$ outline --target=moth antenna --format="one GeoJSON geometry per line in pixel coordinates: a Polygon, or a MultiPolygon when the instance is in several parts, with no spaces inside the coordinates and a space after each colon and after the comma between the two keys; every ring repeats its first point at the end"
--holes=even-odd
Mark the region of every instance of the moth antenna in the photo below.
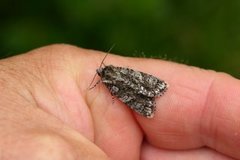
{"type": "Polygon", "coordinates": [[[104,61],[108,55],[115,46],[117,44],[113,44],[109,50],[108,50],[101,63],[99,67],[100,69],[102,65],[106,66],[104,63],[104,61]]]}
{"type": "MultiPolygon", "coordinates": [[[[113,44],[109,50],[107,52],[100,64],[99,68],[103,67],[102,66],[103,64],[105,68],[106,64],[105,66],[104,61],[105,60],[107,56],[115,46],[117,44],[113,44]]],[[[89,88],[89,90],[95,87],[96,87],[96,85],[100,83],[100,79],[92,88],[91,86],[94,81],[96,77],[97,73],[95,73],[95,74],[88,88],[89,88]]]]}

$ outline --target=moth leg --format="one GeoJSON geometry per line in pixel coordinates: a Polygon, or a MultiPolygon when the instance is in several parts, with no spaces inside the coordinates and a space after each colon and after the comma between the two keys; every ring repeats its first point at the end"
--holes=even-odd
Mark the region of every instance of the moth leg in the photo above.
{"type": "Polygon", "coordinates": [[[112,95],[112,104],[116,103],[115,102],[115,97],[116,96],[112,95]]]}
{"type": "Polygon", "coordinates": [[[119,89],[115,86],[108,86],[108,88],[112,97],[112,102],[114,105],[115,101],[115,95],[118,91],[119,89]]]}
{"type": "Polygon", "coordinates": [[[99,80],[91,87],[89,87],[89,91],[90,90],[94,88],[102,81],[100,80],[99,80]]]}

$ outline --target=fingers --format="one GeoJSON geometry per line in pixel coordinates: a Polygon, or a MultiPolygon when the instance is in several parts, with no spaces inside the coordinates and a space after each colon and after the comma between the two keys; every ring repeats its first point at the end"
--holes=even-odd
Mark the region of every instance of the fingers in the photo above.
{"type": "Polygon", "coordinates": [[[209,91],[202,117],[201,130],[203,137],[203,143],[217,150],[232,156],[236,158],[240,158],[240,154],[239,150],[240,146],[240,104],[240,81],[229,76],[223,75],[217,75],[209,90],[209,91]]]}
{"type": "Polygon", "coordinates": [[[156,98],[157,107],[154,119],[145,119],[141,117],[137,116],[141,126],[145,132],[146,136],[150,143],[156,146],[165,148],[176,149],[184,149],[200,147],[206,144],[202,141],[201,124],[203,111],[206,99],[208,95],[208,90],[214,78],[214,73],[205,71],[195,68],[177,64],[164,62],[164,63],[154,61],[150,64],[156,69],[154,71],[156,75],[164,80],[169,84],[169,88],[165,94],[161,97],[156,98]]]}
{"type": "MultiPolygon", "coordinates": [[[[106,65],[112,64],[116,66],[128,67],[137,70],[145,72],[153,75],[168,82],[170,86],[167,92],[161,97],[156,98],[157,106],[157,110],[154,119],[148,119],[133,112],[136,116],[137,120],[144,132],[149,143],[158,147],[172,149],[190,149],[204,146],[208,146],[222,153],[229,155],[233,157],[240,158],[240,152],[238,152],[240,145],[240,141],[239,128],[240,120],[239,116],[240,112],[240,99],[238,98],[240,94],[240,82],[232,77],[225,74],[218,73],[184,65],[157,60],[125,58],[109,55],[105,61],[106,65]]],[[[107,89],[99,89],[98,96],[109,92],[107,89]]],[[[100,101],[108,101],[102,97],[97,103],[101,104],[100,101]]],[[[112,116],[117,115],[117,113],[111,112],[112,116]]],[[[103,55],[99,57],[99,64],[103,55]]],[[[121,118],[120,113],[118,117],[121,118]]],[[[109,106],[107,108],[111,110],[109,106]]]]}
{"type": "Polygon", "coordinates": [[[233,159],[213,150],[209,148],[203,148],[188,150],[166,150],[157,148],[145,143],[142,148],[141,157],[142,160],[153,160],[151,159],[160,160],[162,159],[167,160],[194,160],[235,160],[233,159]]]}
{"type": "Polygon", "coordinates": [[[173,149],[184,149],[200,147],[206,145],[222,153],[232,156],[236,158],[240,158],[240,154],[239,150],[240,146],[240,136],[239,132],[240,116],[240,81],[228,75],[202,70],[192,67],[170,63],[152,60],[151,64],[145,62],[144,66],[148,66],[148,71],[167,81],[170,85],[169,89],[164,96],[156,99],[157,103],[157,109],[155,117],[150,120],[137,115],[137,118],[146,135],[149,142],[155,146],[173,149]]]}

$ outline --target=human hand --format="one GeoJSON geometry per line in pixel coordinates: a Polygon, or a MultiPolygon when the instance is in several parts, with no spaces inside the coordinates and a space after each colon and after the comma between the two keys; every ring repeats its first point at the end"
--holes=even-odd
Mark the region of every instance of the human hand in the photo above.
{"type": "Polygon", "coordinates": [[[31,52],[0,61],[0,159],[40,159],[62,159],[66,160],[77,159],[114,159],[136,159],[153,160],[162,159],[166,160],[185,159],[203,160],[217,159],[221,160],[240,159],[240,98],[240,81],[228,75],[165,61],[139,58],[129,58],[113,55],[109,55],[104,63],[131,68],[151,74],[169,83],[170,87],[163,97],[156,98],[157,108],[154,118],[150,119],[145,118],[133,112],[117,99],[112,105],[111,95],[104,85],[100,84],[92,90],[88,90],[89,84],[105,53],[82,49],[66,45],[53,45],[31,51],[31,52]]]}

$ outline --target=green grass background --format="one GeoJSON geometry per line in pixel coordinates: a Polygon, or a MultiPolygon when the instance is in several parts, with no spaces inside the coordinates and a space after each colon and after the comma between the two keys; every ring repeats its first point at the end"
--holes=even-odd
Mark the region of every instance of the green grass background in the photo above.
{"type": "Polygon", "coordinates": [[[190,65],[198,66],[203,68],[226,72],[240,79],[240,0],[194,0],[131,0],[127,1],[119,0],[43,0],[39,1],[29,0],[2,0],[0,4],[0,56],[1,58],[25,52],[38,47],[54,43],[67,43],[86,48],[107,51],[114,44],[116,44],[112,52],[118,54],[130,56],[142,56],[143,54],[147,57],[163,57],[180,62],[183,61],[190,65]]]}

